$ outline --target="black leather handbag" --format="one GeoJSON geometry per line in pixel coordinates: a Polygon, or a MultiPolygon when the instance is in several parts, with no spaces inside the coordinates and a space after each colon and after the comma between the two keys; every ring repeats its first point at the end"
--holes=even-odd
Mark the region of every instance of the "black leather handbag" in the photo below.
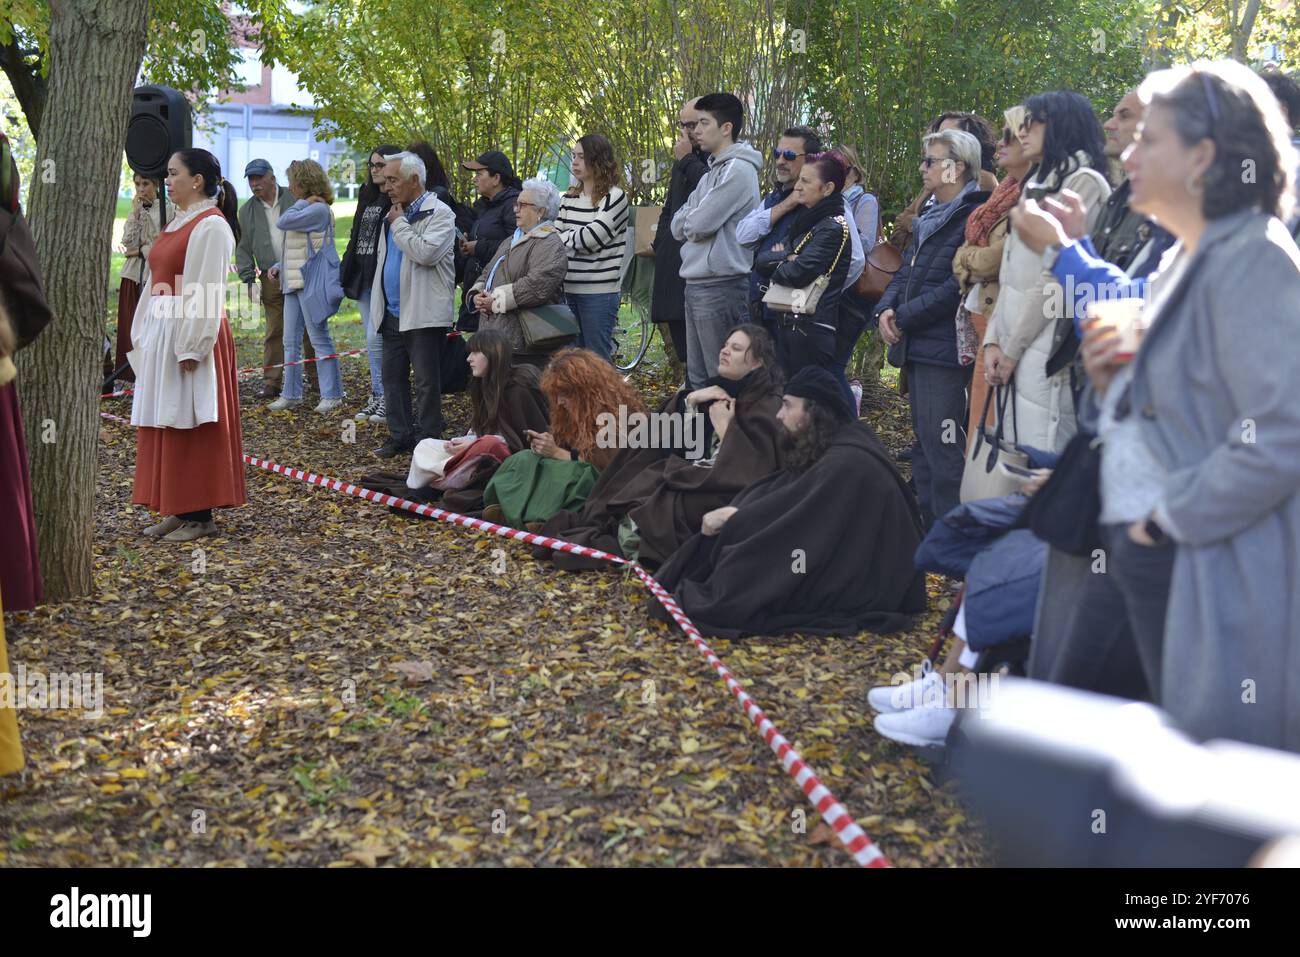
{"type": "Polygon", "coordinates": [[[1037,537],[1066,553],[1077,556],[1089,556],[1102,545],[1099,526],[1101,441],[1094,435],[1080,430],[1069,442],[1063,451],[1050,477],[1030,499],[1020,517],[1019,525],[1031,529],[1037,537]]]}

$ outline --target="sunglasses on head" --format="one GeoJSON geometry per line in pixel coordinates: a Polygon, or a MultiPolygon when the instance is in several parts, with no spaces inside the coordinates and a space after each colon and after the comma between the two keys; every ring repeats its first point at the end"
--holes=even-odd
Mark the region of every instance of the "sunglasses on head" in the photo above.
{"type": "Polygon", "coordinates": [[[801,156],[808,155],[803,152],[798,152],[791,150],[782,150],[777,148],[773,148],[772,153],[773,158],[778,159],[783,158],[788,161],[792,161],[801,156]]]}

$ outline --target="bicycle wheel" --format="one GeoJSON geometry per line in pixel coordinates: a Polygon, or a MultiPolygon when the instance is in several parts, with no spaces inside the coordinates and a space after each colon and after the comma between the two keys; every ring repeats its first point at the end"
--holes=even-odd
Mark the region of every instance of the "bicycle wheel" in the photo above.
{"type": "Polygon", "coordinates": [[[635,301],[624,292],[620,300],[618,318],[614,334],[613,362],[616,368],[624,372],[631,372],[641,363],[648,349],[654,330],[648,308],[635,301]]]}

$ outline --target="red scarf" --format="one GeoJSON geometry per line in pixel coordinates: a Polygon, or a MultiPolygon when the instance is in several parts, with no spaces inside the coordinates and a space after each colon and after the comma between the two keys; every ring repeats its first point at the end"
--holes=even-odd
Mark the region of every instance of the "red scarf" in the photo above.
{"type": "Polygon", "coordinates": [[[1013,177],[1007,176],[993,191],[988,200],[972,212],[966,222],[964,237],[967,244],[978,246],[987,246],[989,234],[996,223],[1019,201],[1021,183],[1013,177]]]}

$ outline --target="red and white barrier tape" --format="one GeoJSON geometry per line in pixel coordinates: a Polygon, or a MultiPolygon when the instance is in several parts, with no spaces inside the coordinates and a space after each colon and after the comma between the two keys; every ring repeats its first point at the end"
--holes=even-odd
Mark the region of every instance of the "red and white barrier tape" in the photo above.
{"type": "MultiPolygon", "coordinates": [[[[475,528],[525,543],[628,566],[666,610],[721,680],[792,778],[858,864],[864,867],[883,868],[892,866],[886,857],[772,722],[706,642],[693,623],[663,586],[639,564],[600,550],[479,519],[367,489],[329,477],[284,466],[245,454],[242,459],[248,465],[344,494],[468,528],[475,528]]],[[[129,424],[127,420],[101,412],[102,417],[129,424]]]]}
{"type": "Polygon", "coordinates": [[[885,856],[771,721],[704,640],[696,627],[668,592],[640,564],[596,549],[471,517],[362,488],[338,480],[244,455],[244,462],[259,468],[335,491],[469,528],[475,528],[519,541],[630,567],[667,611],[724,683],[783,766],[859,865],[878,868],[891,866],[885,856]]]}

